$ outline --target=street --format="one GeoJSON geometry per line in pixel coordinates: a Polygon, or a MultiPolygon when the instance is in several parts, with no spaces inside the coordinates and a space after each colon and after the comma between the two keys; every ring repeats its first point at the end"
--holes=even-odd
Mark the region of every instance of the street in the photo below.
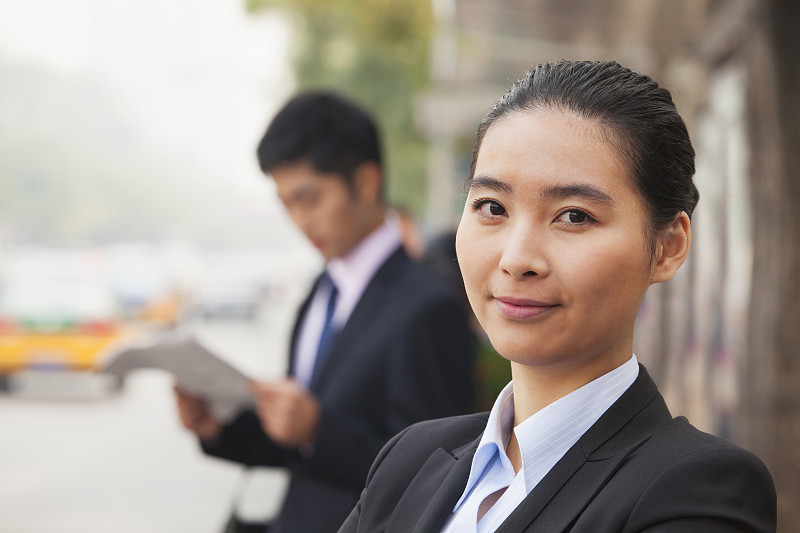
{"type": "MultiPolygon", "coordinates": [[[[115,394],[98,393],[98,384],[84,375],[26,374],[17,377],[17,394],[0,394],[0,530],[4,533],[144,533],[211,533],[222,531],[241,472],[240,466],[203,456],[194,437],[180,426],[173,399],[171,376],[161,371],[142,369],[129,376],[122,391],[115,394]]],[[[280,377],[284,370],[288,328],[293,318],[294,304],[284,301],[285,305],[266,307],[255,322],[225,321],[200,321],[183,325],[197,333],[204,342],[254,378],[280,377]]],[[[242,505],[242,514],[249,517],[267,516],[275,511],[285,485],[285,476],[279,471],[265,469],[257,471],[242,505]]]]}

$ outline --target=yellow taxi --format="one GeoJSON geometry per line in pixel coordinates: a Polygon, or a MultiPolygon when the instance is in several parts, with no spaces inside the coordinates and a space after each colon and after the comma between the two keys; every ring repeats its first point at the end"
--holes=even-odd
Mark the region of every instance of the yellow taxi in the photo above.
{"type": "Polygon", "coordinates": [[[87,370],[98,368],[105,353],[126,334],[113,296],[103,284],[83,281],[23,280],[18,282],[6,283],[0,291],[0,375],[7,374],[23,369],[49,368],[87,370]]]}

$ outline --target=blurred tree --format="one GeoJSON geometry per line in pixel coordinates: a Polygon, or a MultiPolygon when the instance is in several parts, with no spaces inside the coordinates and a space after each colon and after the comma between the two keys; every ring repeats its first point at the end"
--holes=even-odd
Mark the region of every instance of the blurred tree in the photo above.
{"type": "Polygon", "coordinates": [[[794,0],[771,0],[758,3],[752,19],[757,22],[753,37],[744,48],[752,69],[751,114],[754,128],[751,133],[753,168],[754,254],[749,334],[750,354],[743,381],[743,420],[745,444],[766,460],[774,478],[778,497],[778,531],[800,531],[800,447],[795,445],[800,435],[800,272],[800,214],[795,206],[800,199],[800,103],[797,96],[800,85],[800,65],[794,53],[800,45],[797,23],[800,18],[800,4],[794,0]]]}
{"type": "Polygon", "coordinates": [[[390,202],[405,206],[417,214],[423,208],[426,159],[426,149],[424,139],[414,126],[415,95],[428,86],[430,44],[433,28],[433,17],[429,0],[407,0],[402,2],[385,0],[246,0],[247,9],[254,12],[270,8],[284,9],[293,16],[296,28],[295,73],[300,89],[331,88],[355,99],[375,114],[383,132],[387,175],[387,195],[390,202]]]}

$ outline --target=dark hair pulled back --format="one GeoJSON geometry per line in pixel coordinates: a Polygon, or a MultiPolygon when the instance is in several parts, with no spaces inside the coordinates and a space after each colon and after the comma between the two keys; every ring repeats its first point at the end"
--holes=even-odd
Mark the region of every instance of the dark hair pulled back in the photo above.
{"type": "Polygon", "coordinates": [[[476,162],[483,138],[490,127],[501,118],[513,112],[553,109],[594,121],[599,125],[604,137],[619,153],[647,209],[649,229],[653,234],[667,227],[682,210],[690,217],[699,199],[699,194],[693,182],[695,153],[684,122],[678,113],[669,91],[661,87],[650,77],[636,73],[614,62],[558,61],[538,66],[517,82],[493,107],[479,127],[471,164],[470,179],[474,176],[476,162]]]}

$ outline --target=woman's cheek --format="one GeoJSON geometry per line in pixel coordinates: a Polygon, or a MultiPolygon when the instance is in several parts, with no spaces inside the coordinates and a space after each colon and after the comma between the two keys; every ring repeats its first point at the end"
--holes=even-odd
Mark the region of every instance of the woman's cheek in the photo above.
{"type": "Polygon", "coordinates": [[[457,240],[457,255],[466,291],[471,304],[475,308],[480,305],[480,295],[485,289],[486,279],[491,268],[487,263],[487,254],[482,250],[483,242],[477,235],[462,223],[457,240]]]}

